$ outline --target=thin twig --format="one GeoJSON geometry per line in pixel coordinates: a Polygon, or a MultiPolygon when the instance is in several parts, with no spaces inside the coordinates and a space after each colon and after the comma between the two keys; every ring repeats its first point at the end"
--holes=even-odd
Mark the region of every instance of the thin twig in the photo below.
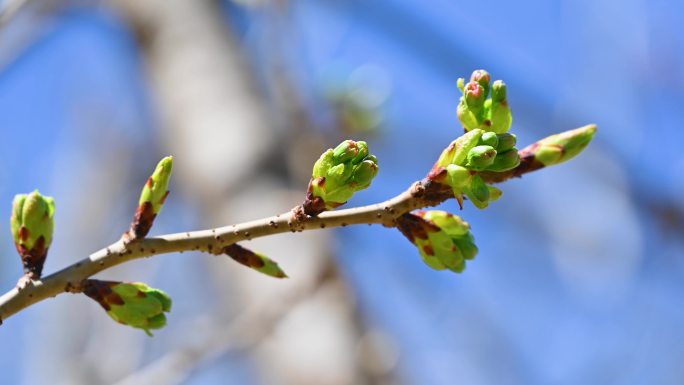
{"type": "MultiPolygon", "coordinates": [[[[433,206],[453,197],[451,190],[442,185],[433,183],[428,178],[415,183],[403,193],[383,202],[366,206],[322,213],[316,217],[306,216],[299,205],[289,212],[248,222],[212,229],[171,234],[137,240],[129,243],[120,240],[61,270],[37,281],[33,281],[22,289],[14,288],[0,297],[0,323],[16,313],[38,302],[65,292],[80,293],[82,282],[93,275],[117,265],[136,259],[174,252],[191,251],[202,251],[219,255],[224,247],[237,242],[290,231],[295,232],[359,224],[380,224],[387,227],[394,227],[396,218],[415,209],[433,206]]],[[[542,167],[530,167],[535,158],[529,156],[529,147],[520,151],[521,163],[517,168],[509,172],[490,175],[482,174],[485,181],[496,183],[536,170],[542,167]]]]}

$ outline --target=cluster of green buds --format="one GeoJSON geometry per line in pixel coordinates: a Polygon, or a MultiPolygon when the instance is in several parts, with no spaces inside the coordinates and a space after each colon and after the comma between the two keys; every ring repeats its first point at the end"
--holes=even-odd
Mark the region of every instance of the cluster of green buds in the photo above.
{"type": "Polygon", "coordinates": [[[52,241],[54,225],[54,202],[53,198],[41,195],[37,190],[29,194],[19,194],[14,197],[10,222],[10,227],[16,249],[21,258],[26,276],[31,279],[39,279],[42,273],[43,266],[47,256],[48,249],[52,241]]]}
{"type": "Polygon", "coordinates": [[[482,171],[501,172],[510,170],[520,165],[520,158],[516,146],[516,136],[509,133],[497,134],[493,132],[479,129],[473,129],[455,140],[444,150],[433,167],[428,177],[435,181],[450,186],[461,207],[464,194],[477,207],[481,209],[486,208],[490,202],[500,198],[501,192],[497,188],[487,185],[478,173],[482,171]]]}
{"type": "Polygon", "coordinates": [[[464,78],[459,78],[457,82],[458,87],[463,95],[460,99],[457,109],[457,116],[466,131],[477,129],[499,133],[505,133],[510,129],[512,122],[512,114],[506,98],[506,86],[504,82],[500,80],[495,81],[490,85],[491,78],[489,73],[484,70],[477,70],[472,73],[469,83],[465,83],[464,78]],[[488,97],[491,92],[491,97],[488,97]]]}
{"type": "Polygon", "coordinates": [[[329,149],[321,155],[314,165],[311,180],[308,187],[306,199],[303,205],[304,212],[308,215],[314,216],[324,211],[333,209],[343,204],[352,197],[355,192],[366,189],[377,174],[378,168],[377,158],[370,154],[366,142],[360,141],[346,140],[334,149],[329,149]]]}
{"type": "Polygon", "coordinates": [[[271,259],[260,253],[255,252],[237,244],[233,244],[223,248],[221,251],[237,262],[254,270],[266,275],[277,278],[287,278],[287,276],[277,263],[271,259]]]}
{"type": "Polygon", "coordinates": [[[160,329],[166,325],[166,313],[171,310],[172,300],[165,292],[150,287],[143,283],[137,282],[132,283],[95,280],[90,279],[85,281],[83,285],[83,293],[100,304],[111,318],[116,322],[136,328],[142,329],[151,336],[150,330],[160,329]]]}
{"type": "Polygon", "coordinates": [[[169,194],[168,187],[173,164],[173,157],[167,156],[160,161],[156,167],[153,173],[148,179],[143,188],[140,196],[138,208],[137,208],[129,230],[124,236],[129,240],[140,239],[145,237],[149,232],[157,215],[160,211],[166,198],[169,194]]]}
{"type": "Polygon", "coordinates": [[[418,249],[423,261],[430,267],[436,270],[448,269],[459,274],[465,269],[466,261],[474,259],[478,251],[468,224],[459,217],[444,211],[433,210],[431,211],[421,211],[405,214],[398,218],[397,227],[418,249]]]}

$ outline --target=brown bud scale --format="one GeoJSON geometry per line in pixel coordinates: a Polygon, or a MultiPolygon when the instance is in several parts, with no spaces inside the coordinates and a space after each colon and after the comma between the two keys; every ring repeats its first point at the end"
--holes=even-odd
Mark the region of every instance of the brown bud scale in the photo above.
{"type": "MultiPolygon", "coordinates": [[[[45,246],[45,240],[43,236],[40,236],[36,241],[33,248],[29,250],[23,245],[19,244],[15,244],[16,249],[21,258],[25,274],[32,280],[40,279],[45,261],[47,256],[48,250],[45,246]]],[[[26,234],[28,234],[28,230],[26,230],[26,234]]],[[[26,229],[23,226],[22,229],[26,229]]]]}
{"type": "Polygon", "coordinates": [[[235,261],[248,267],[254,268],[258,269],[263,267],[264,263],[255,253],[250,250],[243,247],[237,244],[233,244],[223,248],[223,252],[229,256],[235,261]]]}
{"type": "MultiPolygon", "coordinates": [[[[83,293],[100,304],[106,311],[110,311],[111,305],[123,305],[124,303],[123,299],[117,294],[112,291],[112,287],[120,283],[113,281],[87,280],[83,284],[83,293]]],[[[145,297],[145,293],[139,292],[138,297],[141,293],[145,297]]]]}
{"type": "Polygon", "coordinates": [[[129,240],[142,239],[148,234],[157,215],[153,211],[153,207],[151,202],[145,202],[137,207],[129,230],[126,235],[129,240]]]}

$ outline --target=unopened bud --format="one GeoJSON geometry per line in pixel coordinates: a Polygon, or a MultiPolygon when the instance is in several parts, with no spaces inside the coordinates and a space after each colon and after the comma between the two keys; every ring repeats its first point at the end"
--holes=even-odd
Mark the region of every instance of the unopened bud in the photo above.
{"type": "Polygon", "coordinates": [[[433,211],[423,211],[405,214],[397,219],[397,227],[410,241],[416,245],[423,260],[428,266],[436,270],[448,269],[455,272],[462,272],[465,267],[465,251],[468,259],[472,259],[477,251],[470,233],[468,224],[458,217],[443,211],[433,211]]]}
{"type": "Polygon", "coordinates": [[[439,227],[450,236],[452,241],[457,247],[466,260],[470,260],[474,259],[478,251],[478,249],[471,233],[469,224],[457,216],[444,211],[436,210],[429,210],[431,211],[419,212],[417,214],[430,221],[439,227]]]}
{"type": "Polygon", "coordinates": [[[500,80],[496,80],[492,85],[492,93],[491,98],[493,102],[501,102],[506,100],[507,94],[506,86],[504,82],[500,80]]]}
{"type": "Polygon", "coordinates": [[[480,145],[473,148],[468,152],[467,159],[466,167],[475,170],[483,170],[492,164],[497,156],[497,151],[491,146],[484,145],[480,145]]]}
{"type": "Polygon", "coordinates": [[[29,194],[17,194],[13,201],[12,213],[10,219],[10,226],[16,249],[22,260],[24,271],[30,279],[40,279],[43,267],[52,238],[54,227],[54,200],[50,197],[42,196],[37,190],[29,194]]]}
{"type": "Polygon", "coordinates": [[[368,151],[366,142],[360,141],[346,140],[339,144],[333,151],[333,162],[337,163],[341,163],[349,161],[357,157],[363,158],[368,155],[368,151]]]}
{"type": "Polygon", "coordinates": [[[455,198],[457,201],[460,208],[463,209],[463,195],[465,191],[471,183],[474,175],[474,172],[464,167],[451,164],[446,167],[447,175],[443,182],[451,188],[455,198]]]}
{"type": "Polygon", "coordinates": [[[483,87],[485,97],[488,95],[490,87],[490,82],[491,78],[489,73],[482,69],[473,71],[471,75],[470,82],[476,82],[483,87]]]}
{"type": "Polygon", "coordinates": [[[510,128],[512,124],[512,114],[510,109],[506,101],[498,103],[494,102],[491,107],[489,121],[492,123],[489,127],[490,130],[496,133],[503,133],[507,132],[510,128]]]}
{"type": "Polygon", "coordinates": [[[378,166],[374,156],[372,159],[368,159],[363,161],[354,167],[353,172],[353,180],[356,184],[356,187],[365,188],[369,186],[372,180],[377,174],[378,170],[378,166]]]}
{"type": "Polygon", "coordinates": [[[518,152],[516,148],[512,148],[506,151],[498,153],[492,164],[485,168],[489,171],[500,172],[507,171],[516,167],[520,164],[520,158],[518,152]]]}
{"type": "Polygon", "coordinates": [[[285,273],[276,262],[262,254],[254,252],[237,244],[233,244],[223,248],[223,252],[237,262],[266,275],[277,278],[288,278],[285,273]]]}
{"type": "Polygon", "coordinates": [[[468,223],[458,216],[445,211],[437,210],[431,210],[427,211],[419,211],[414,213],[416,214],[440,227],[440,229],[452,237],[461,237],[468,234],[470,227],[468,223]]]}
{"type": "Polygon", "coordinates": [[[345,181],[351,178],[353,171],[353,167],[351,164],[347,164],[341,163],[343,164],[338,164],[334,166],[329,169],[327,175],[326,180],[332,180],[345,181]]]}
{"type": "Polygon", "coordinates": [[[476,114],[469,107],[462,96],[457,108],[457,116],[466,131],[470,131],[479,128],[480,123],[476,114]]]}
{"type": "Polygon", "coordinates": [[[464,167],[451,164],[446,167],[447,175],[443,182],[451,188],[455,198],[457,201],[461,210],[463,207],[463,195],[465,191],[471,183],[475,172],[464,167]]]}
{"type": "Polygon", "coordinates": [[[487,207],[490,199],[490,191],[487,185],[479,175],[474,175],[470,180],[469,185],[464,187],[463,191],[474,206],[480,209],[483,209],[487,207]]]}
{"type": "Polygon", "coordinates": [[[464,91],[464,78],[458,78],[457,81],[457,87],[461,92],[462,94],[464,91]]]}
{"type": "Polygon", "coordinates": [[[479,141],[484,132],[479,129],[475,129],[464,134],[452,142],[448,147],[444,149],[439,158],[432,169],[441,167],[444,168],[451,164],[456,165],[465,165],[469,151],[478,144],[479,141]]]}
{"type": "Polygon", "coordinates": [[[139,206],[147,203],[151,204],[153,212],[155,215],[159,213],[168,194],[168,186],[173,165],[173,156],[167,156],[160,161],[152,174],[143,188],[139,201],[139,206]]]}
{"type": "Polygon", "coordinates": [[[90,279],[85,281],[83,285],[83,293],[100,304],[111,318],[116,322],[136,328],[143,329],[148,335],[152,336],[150,330],[160,329],[166,325],[166,318],[165,313],[170,312],[172,304],[171,298],[163,291],[152,288],[141,282],[128,283],[120,282],[94,280],[90,279]]]}
{"type": "Polygon", "coordinates": [[[484,88],[477,82],[471,81],[465,86],[464,95],[464,99],[468,107],[477,115],[479,114],[484,104],[486,97],[486,93],[484,88]]]}
{"type": "Polygon", "coordinates": [[[140,196],[138,209],[137,208],[129,230],[123,237],[128,240],[142,239],[148,234],[158,213],[159,213],[169,192],[168,187],[169,182],[173,165],[173,157],[167,156],[158,163],[153,173],[148,179],[143,188],[140,196]]]}
{"type": "Polygon", "coordinates": [[[377,175],[378,167],[377,158],[369,153],[366,142],[361,141],[357,142],[350,140],[346,140],[337,146],[334,150],[330,149],[323,153],[314,166],[307,196],[303,206],[305,214],[313,216],[325,210],[329,210],[344,204],[357,191],[363,190],[369,186],[373,178],[377,175]]]}
{"type": "Polygon", "coordinates": [[[473,174],[473,172],[462,166],[452,165],[446,167],[447,172],[447,176],[446,181],[451,187],[459,190],[460,191],[464,186],[468,185],[473,174]]]}
{"type": "Polygon", "coordinates": [[[497,152],[501,153],[513,148],[517,144],[517,139],[515,135],[510,133],[504,133],[500,134],[497,134],[498,140],[498,145],[496,146],[497,152]]]}
{"type": "Polygon", "coordinates": [[[474,238],[469,232],[467,235],[461,238],[456,239],[455,242],[457,246],[460,250],[465,260],[470,260],[474,259],[478,252],[478,249],[475,243],[474,238]]]}
{"type": "Polygon", "coordinates": [[[499,142],[497,134],[493,132],[487,131],[488,132],[484,132],[480,140],[479,144],[484,145],[490,146],[494,148],[498,151],[499,151],[498,146],[499,142]]]}
{"type": "Polygon", "coordinates": [[[536,148],[535,153],[535,159],[540,162],[545,166],[555,165],[566,161],[572,158],[581,152],[589,143],[592,139],[596,131],[596,126],[592,124],[579,128],[550,136],[539,141],[531,146],[536,148]]]}

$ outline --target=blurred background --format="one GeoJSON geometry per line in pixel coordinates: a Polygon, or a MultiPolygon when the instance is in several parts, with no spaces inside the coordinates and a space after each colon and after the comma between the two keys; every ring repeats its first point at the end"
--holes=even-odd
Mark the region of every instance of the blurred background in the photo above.
{"type": "MultiPolygon", "coordinates": [[[[0,382],[4,384],[270,384],[280,385],[407,384],[683,384],[684,378],[684,156],[680,150],[684,137],[684,4],[673,1],[580,1],[242,0],[110,0],[0,0],[0,218],[9,218],[12,196],[38,189],[56,200],[56,231],[44,273],[49,274],[118,239],[130,222],[142,184],[163,155],[176,156],[171,194],[151,233],[159,234],[224,225],[284,212],[302,201],[313,162],[321,152],[346,138],[368,141],[382,168],[370,189],[355,195],[348,207],[386,200],[425,175],[443,147],[462,132],[454,113],[459,95],[455,80],[480,67],[507,83],[519,148],[549,134],[595,122],[600,129],[593,143],[574,161],[502,184],[504,196],[485,211],[450,201],[442,206],[469,221],[481,252],[462,275],[433,271],[422,263],[415,248],[394,229],[366,226],[274,236],[245,243],[279,261],[291,279],[274,281],[225,259],[197,253],[173,254],[129,263],[98,275],[101,279],[143,281],[167,291],[175,300],[168,326],[149,338],[141,331],[113,323],[99,306],[82,295],[60,295],[23,311],[0,326],[0,382]]],[[[12,288],[22,272],[7,225],[0,233],[0,284],[3,292],[12,288]]]]}

